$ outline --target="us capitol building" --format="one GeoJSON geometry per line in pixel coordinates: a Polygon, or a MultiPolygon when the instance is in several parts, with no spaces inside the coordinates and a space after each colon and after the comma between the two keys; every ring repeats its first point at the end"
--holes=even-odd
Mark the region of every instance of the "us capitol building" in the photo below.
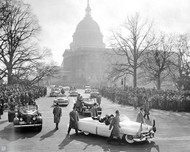
{"type": "Polygon", "coordinates": [[[84,85],[88,84],[93,85],[100,85],[105,78],[107,74],[106,75],[106,70],[108,67],[107,53],[105,52],[111,51],[110,49],[106,48],[104,43],[103,40],[103,36],[100,30],[100,28],[96,21],[94,21],[91,15],[91,9],[89,5],[89,1],[88,0],[87,7],[85,10],[85,17],[79,22],[73,35],[73,40],[70,45],[70,49],[66,49],[63,55],[63,65],[62,63],[64,73],[63,76],[63,81],[70,83],[68,84],[79,85],[84,85]]]}

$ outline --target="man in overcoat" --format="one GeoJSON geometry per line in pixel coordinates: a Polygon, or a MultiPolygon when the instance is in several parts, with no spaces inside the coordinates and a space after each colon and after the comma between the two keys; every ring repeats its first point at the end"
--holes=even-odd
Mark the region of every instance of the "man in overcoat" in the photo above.
{"type": "Polygon", "coordinates": [[[79,115],[77,111],[76,110],[76,106],[74,106],[73,109],[69,114],[70,119],[68,131],[67,136],[69,136],[71,129],[75,129],[75,132],[78,136],[78,127],[79,115]]]}
{"type": "Polygon", "coordinates": [[[58,125],[60,121],[60,117],[62,116],[62,109],[60,108],[58,103],[56,103],[56,105],[53,110],[54,119],[54,123],[56,123],[56,128],[54,129],[58,130],[58,125]]]}
{"type": "Polygon", "coordinates": [[[110,136],[107,141],[109,144],[113,138],[114,137],[116,137],[119,143],[120,144],[121,144],[120,131],[120,127],[119,122],[120,124],[120,117],[119,119],[120,114],[118,110],[116,110],[115,113],[115,117],[113,118],[109,127],[109,130],[113,129],[112,130],[110,136]]]}

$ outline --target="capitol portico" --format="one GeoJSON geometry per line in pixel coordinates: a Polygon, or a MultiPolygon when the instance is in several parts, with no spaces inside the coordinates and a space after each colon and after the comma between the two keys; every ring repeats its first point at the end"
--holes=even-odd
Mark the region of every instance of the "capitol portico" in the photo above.
{"type": "Polygon", "coordinates": [[[87,6],[85,10],[85,17],[79,22],[73,35],[73,41],[70,45],[70,49],[66,49],[63,55],[63,63],[64,77],[64,81],[66,81],[74,85],[89,84],[93,85],[94,84],[96,85],[101,83],[106,74],[106,70],[108,65],[106,54],[106,52],[110,50],[106,48],[104,43],[103,40],[103,36],[101,32],[100,28],[96,21],[94,21],[91,15],[91,9],[88,0],[87,5],[87,6]]]}

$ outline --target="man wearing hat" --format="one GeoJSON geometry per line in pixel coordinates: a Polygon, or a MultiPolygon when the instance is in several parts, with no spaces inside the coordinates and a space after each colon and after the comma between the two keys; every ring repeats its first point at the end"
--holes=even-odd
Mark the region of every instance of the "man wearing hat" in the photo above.
{"type": "Polygon", "coordinates": [[[62,115],[62,109],[60,108],[58,103],[56,103],[56,105],[53,110],[54,118],[54,123],[56,123],[56,128],[54,129],[58,130],[59,128],[58,127],[59,121],[60,123],[60,118],[62,115]]]}

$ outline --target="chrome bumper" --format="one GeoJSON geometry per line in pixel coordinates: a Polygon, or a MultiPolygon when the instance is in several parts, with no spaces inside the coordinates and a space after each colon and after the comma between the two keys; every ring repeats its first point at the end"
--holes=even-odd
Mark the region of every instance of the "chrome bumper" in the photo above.
{"type": "Polygon", "coordinates": [[[29,127],[33,127],[42,126],[42,124],[20,124],[18,125],[14,125],[14,128],[29,127]]]}

